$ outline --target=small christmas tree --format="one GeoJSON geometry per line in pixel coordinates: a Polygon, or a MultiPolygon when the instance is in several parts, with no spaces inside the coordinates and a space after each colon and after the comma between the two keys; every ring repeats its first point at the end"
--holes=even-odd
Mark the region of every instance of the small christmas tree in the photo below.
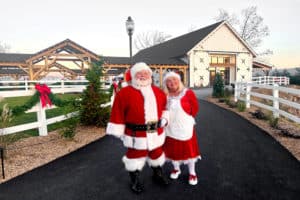
{"type": "Polygon", "coordinates": [[[215,77],[215,79],[213,85],[213,97],[218,97],[216,98],[224,97],[224,81],[220,73],[217,73],[215,77]]]}
{"type": "Polygon", "coordinates": [[[106,126],[109,119],[110,111],[110,107],[105,107],[101,106],[109,101],[110,94],[101,89],[100,77],[103,76],[102,68],[103,62],[100,61],[92,63],[91,68],[87,70],[86,78],[89,82],[88,86],[84,91],[82,95],[81,107],[80,112],[80,120],[82,124],[87,125],[106,126]]]}

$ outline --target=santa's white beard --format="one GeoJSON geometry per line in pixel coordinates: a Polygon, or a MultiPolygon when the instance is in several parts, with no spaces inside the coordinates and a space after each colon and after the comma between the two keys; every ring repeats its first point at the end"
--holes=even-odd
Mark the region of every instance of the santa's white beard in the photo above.
{"type": "Polygon", "coordinates": [[[136,87],[137,88],[145,87],[151,85],[152,81],[151,77],[150,79],[132,79],[132,86],[136,87]]]}

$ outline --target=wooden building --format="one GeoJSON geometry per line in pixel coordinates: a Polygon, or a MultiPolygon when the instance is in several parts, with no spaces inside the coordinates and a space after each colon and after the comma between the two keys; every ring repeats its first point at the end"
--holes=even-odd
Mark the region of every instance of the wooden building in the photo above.
{"type": "MultiPolygon", "coordinates": [[[[140,62],[146,62],[153,70],[153,79],[155,84],[161,86],[163,77],[166,72],[171,70],[176,71],[180,74],[184,83],[190,87],[205,87],[211,85],[217,72],[222,74],[226,84],[241,80],[248,81],[252,78],[253,67],[264,68],[268,69],[266,65],[263,66],[253,60],[256,56],[255,52],[247,44],[225,20],[200,29],[172,39],[157,45],[139,51],[132,59],[133,63],[140,62]]],[[[100,56],[93,52],[70,40],[67,39],[34,54],[26,54],[0,53],[0,76],[9,76],[17,79],[22,76],[26,76],[30,80],[38,80],[43,78],[52,73],[60,73],[64,78],[71,79],[75,79],[85,74],[86,69],[90,66],[91,62],[102,60],[104,61],[104,70],[108,77],[116,76],[122,73],[131,66],[129,57],[114,57],[100,56]]]]}

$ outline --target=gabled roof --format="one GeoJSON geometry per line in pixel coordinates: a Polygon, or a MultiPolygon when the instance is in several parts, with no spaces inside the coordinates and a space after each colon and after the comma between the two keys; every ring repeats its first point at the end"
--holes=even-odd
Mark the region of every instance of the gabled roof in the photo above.
{"type": "Polygon", "coordinates": [[[27,75],[27,73],[23,70],[17,67],[0,67],[0,74],[3,75],[9,75],[14,74],[23,75],[27,75]]]}
{"type": "Polygon", "coordinates": [[[190,50],[196,46],[200,42],[212,33],[216,29],[221,25],[225,24],[231,29],[233,33],[246,47],[254,56],[255,53],[249,46],[236,32],[226,21],[221,21],[216,23],[186,34],[172,39],[167,41],[139,51],[133,58],[133,62],[140,62],[142,61],[148,64],[173,64],[178,65],[187,64],[182,60],[190,50]]]}
{"type": "Polygon", "coordinates": [[[89,50],[76,43],[69,39],[67,39],[63,41],[49,47],[38,52],[34,54],[28,54],[8,53],[0,53],[0,62],[25,63],[31,60],[34,60],[40,58],[44,56],[44,54],[55,51],[58,53],[62,51],[65,51],[69,53],[74,53],[79,54],[84,52],[88,54],[94,60],[99,60],[100,57],[96,54],[89,50]]]}
{"type": "Polygon", "coordinates": [[[253,67],[256,68],[270,69],[270,71],[273,67],[273,65],[260,61],[256,59],[254,60],[253,61],[253,67]]]}
{"type": "Polygon", "coordinates": [[[34,60],[40,57],[49,52],[51,52],[55,51],[58,53],[62,51],[66,51],[69,53],[73,52],[74,53],[80,53],[85,52],[89,54],[94,60],[98,60],[99,58],[99,56],[91,51],[85,48],[69,39],[67,39],[63,41],[51,46],[36,53],[31,56],[27,61],[32,60],[34,60]]]}
{"type": "Polygon", "coordinates": [[[148,64],[186,64],[180,58],[182,57],[191,49],[222,23],[223,21],[216,23],[200,29],[186,34],[172,39],[154,46],[144,49],[138,52],[133,58],[134,62],[144,61],[148,64]]]}
{"type": "Polygon", "coordinates": [[[0,53],[0,62],[17,63],[15,62],[21,63],[25,63],[26,60],[34,54],[27,54],[11,53],[0,53]]]}
{"type": "Polygon", "coordinates": [[[108,56],[104,56],[99,58],[103,59],[104,62],[108,64],[117,64],[115,65],[129,64],[130,62],[130,58],[128,57],[114,57],[108,56]]]}

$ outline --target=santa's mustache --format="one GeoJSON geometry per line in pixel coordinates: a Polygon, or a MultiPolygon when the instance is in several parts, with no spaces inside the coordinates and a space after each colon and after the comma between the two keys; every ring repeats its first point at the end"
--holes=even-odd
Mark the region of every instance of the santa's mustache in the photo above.
{"type": "Polygon", "coordinates": [[[151,84],[152,83],[152,79],[150,78],[139,78],[137,79],[138,78],[132,80],[132,84],[133,84],[139,87],[143,86],[147,86],[151,84]]]}

